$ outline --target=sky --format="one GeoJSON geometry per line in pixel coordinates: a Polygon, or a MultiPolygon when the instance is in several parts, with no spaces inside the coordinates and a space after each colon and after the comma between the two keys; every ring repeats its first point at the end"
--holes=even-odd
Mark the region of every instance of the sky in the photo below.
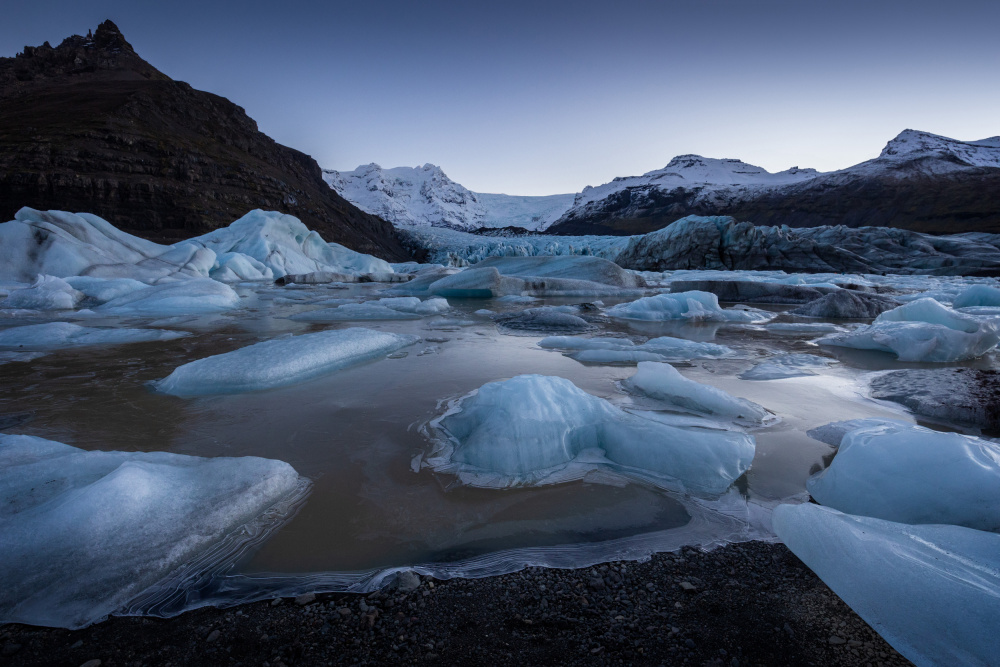
{"type": "Polygon", "coordinates": [[[85,32],[110,17],[142,57],[173,78],[226,97],[245,108],[267,135],[313,156],[323,167],[347,171],[372,161],[387,167],[433,163],[471,191],[529,195],[562,193],[663,167],[675,155],[690,153],[719,158],[738,158],[776,172],[794,166],[836,170],[877,156],[887,141],[907,127],[970,141],[1000,134],[1000,2],[898,0],[763,2],[743,0],[576,2],[452,2],[299,0],[242,2],[114,0],[4,0],[0,33],[0,55],[11,56],[25,47],[85,32]]]}

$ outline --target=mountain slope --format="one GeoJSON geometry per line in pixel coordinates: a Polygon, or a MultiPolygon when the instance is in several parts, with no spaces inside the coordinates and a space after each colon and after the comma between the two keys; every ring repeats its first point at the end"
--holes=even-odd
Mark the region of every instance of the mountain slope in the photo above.
{"type": "Polygon", "coordinates": [[[559,218],[573,202],[572,194],[536,197],[481,193],[475,193],[448,178],[439,167],[429,164],[414,168],[402,167],[385,169],[374,163],[349,171],[324,170],[324,179],[337,192],[363,210],[400,225],[426,225],[468,230],[481,228],[515,226],[534,231],[545,229],[559,218]]]}
{"type": "Polygon", "coordinates": [[[91,37],[71,36],[57,46],[28,47],[14,58],[0,58],[0,220],[9,220],[20,207],[93,212],[121,229],[146,238],[171,242],[225,226],[255,207],[293,214],[329,241],[335,241],[353,249],[391,259],[408,258],[390,224],[353,206],[326,186],[320,168],[310,156],[281,145],[261,133],[242,108],[223,98],[171,79],[140,58],[111,21],[104,22],[91,37]]]}
{"type": "Polygon", "coordinates": [[[597,188],[588,188],[578,195],[573,207],[548,230],[556,234],[633,234],[650,232],[688,215],[729,215],[758,224],[809,227],[821,225],[890,226],[931,233],[953,233],[969,231],[1000,232],[1000,136],[976,142],[964,142],[908,129],[887,144],[879,157],[840,171],[827,173],[795,169],[775,174],[736,161],[684,156],[674,159],[667,168],[638,177],[620,178],[597,188]]]}

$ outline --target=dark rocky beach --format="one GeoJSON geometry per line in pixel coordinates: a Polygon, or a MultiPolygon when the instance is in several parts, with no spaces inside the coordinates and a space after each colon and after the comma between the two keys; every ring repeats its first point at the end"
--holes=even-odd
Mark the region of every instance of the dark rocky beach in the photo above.
{"type": "Polygon", "coordinates": [[[255,603],[228,609],[205,608],[168,619],[117,617],[78,631],[14,625],[0,626],[0,664],[81,666],[198,665],[440,664],[445,665],[602,664],[677,665],[910,665],[783,545],[751,541],[705,552],[689,549],[654,556],[646,562],[617,562],[576,570],[532,568],[508,575],[474,580],[433,580],[406,573],[394,587],[366,595],[323,594],[255,603]]]}

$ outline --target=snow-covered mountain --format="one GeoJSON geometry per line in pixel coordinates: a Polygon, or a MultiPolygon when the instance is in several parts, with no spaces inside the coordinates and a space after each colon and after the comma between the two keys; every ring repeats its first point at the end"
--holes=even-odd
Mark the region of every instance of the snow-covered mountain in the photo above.
{"type": "Polygon", "coordinates": [[[924,132],[905,130],[888,143],[877,158],[838,171],[822,173],[812,169],[795,168],[773,174],[738,160],[719,160],[690,155],[676,157],[666,168],[635,177],[618,178],[601,186],[585,188],[575,199],[573,205],[548,231],[560,234],[632,234],[653,231],[687,215],[730,215],[759,224],[807,227],[820,225],[893,226],[935,233],[970,231],[1000,231],[1000,137],[964,142],[924,132]]]}
{"type": "Polygon", "coordinates": [[[535,231],[543,230],[556,221],[573,203],[574,194],[535,197],[473,192],[448,178],[439,166],[428,164],[418,167],[401,167],[385,169],[373,163],[350,171],[324,170],[324,179],[339,194],[364,211],[377,215],[397,225],[426,225],[467,230],[496,227],[515,226],[535,231]]]}

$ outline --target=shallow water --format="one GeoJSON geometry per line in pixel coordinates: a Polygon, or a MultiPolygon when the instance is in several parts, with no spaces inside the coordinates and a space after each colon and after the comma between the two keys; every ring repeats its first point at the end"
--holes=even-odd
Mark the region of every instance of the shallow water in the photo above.
{"type": "MultiPolygon", "coordinates": [[[[802,496],[808,475],[828,463],[832,448],[806,436],[808,429],[842,419],[883,416],[913,420],[901,407],[866,399],[864,376],[870,371],[921,366],[898,363],[890,354],[818,347],[808,342],[814,335],[770,332],[758,326],[636,323],[594,319],[601,329],[587,335],[628,335],[637,342],[663,334],[723,344],[738,350],[739,357],[677,364],[685,376],[763,405],[782,419],[776,425],[751,430],[758,443],[752,467],[724,500],[709,504],[639,484],[595,479],[540,488],[497,490],[465,488],[418,465],[432,447],[426,424],[443,413],[448,403],[490,382],[528,372],[565,377],[584,390],[625,407],[640,404],[616,385],[634,373],[634,366],[585,365],[536,345],[546,332],[505,332],[474,311],[485,308],[505,313],[542,305],[579,303],[582,299],[551,299],[525,304],[450,299],[456,313],[416,320],[308,324],[285,319],[322,299],[376,297],[379,286],[357,285],[346,289],[241,287],[246,309],[220,316],[150,320],[100,318],[79,324],[149,325],[191,331],[192,337],[166,342],[58,351],[31,361],[0,366],[0,415],[20,415],[8,431],[37,435],[87,449],[163,451],[204,456],[258,456],[284,460],[314,483],[304,504],[257,548],[242,555],[228,573],[243,582],[226,593],[218,587],[178,606],[259,597],[269,592],[294,590],[302,575],[324,573],[327,586],[345,588],[381,569],[451,563],[439,572],[485,574],[508,570],[521,564],[581,565],[624,553],[637,557],[652,550],[770,535],[766,510],[779,500],[802,496]],[[164,377],[180,364],[277,336],[351,326],[419,334],[423,340],[390,358],[357,366],[301,384],[256,393],[184,399],[152,393],[145,383],[164,377]],[[741,380],[736,376],[770,355],[800,351],[838,359],[839,363],[812,376],[766,381],[741,380]]],[[[994,356],[960,365],[996,368],[994,356]]]]}

